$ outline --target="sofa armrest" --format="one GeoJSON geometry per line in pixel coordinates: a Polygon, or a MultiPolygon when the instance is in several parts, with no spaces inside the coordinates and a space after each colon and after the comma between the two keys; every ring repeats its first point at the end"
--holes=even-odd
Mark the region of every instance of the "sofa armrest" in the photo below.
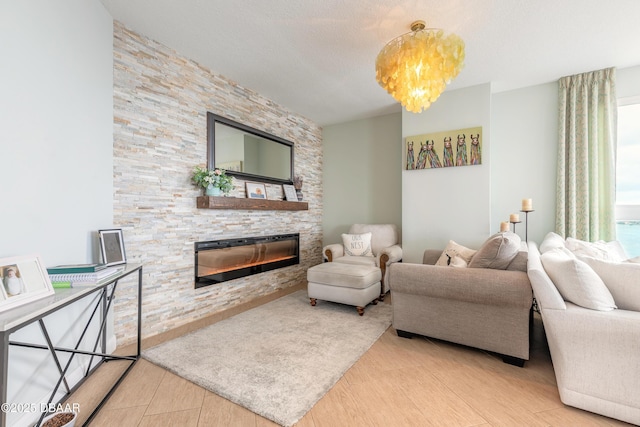
{"type": "Polygon", "coordinates": [[[331,262],[337,258],[344,256],[344,248],[342,244],[331,244],[323,247],[323,259],[331,262]]]}
{"type": "Polygon", "coordinates": [[[460,268],[410,263],[395,263],[390,266],[390,275],[389,284],[392,292],[471,302],[477,304],[500,306],[505,305],[525,307],[531,307],[533,295],[527,273],[519,271],[514,271],[472,268],[460,268]]]}
{"type": "Polygon", "coordinates": [[[605,400],[630,407],[640,408],[640,395],[637,391],[640,372],[637,353],[640,340],[640,312],[615,309],[611,311],[604,312],[583,308],[567,302],[567,310],[542,309],[542,317],[561,397],[570,390],[585,396],[596,396],[600,398],[606,396],[605,400]]]}

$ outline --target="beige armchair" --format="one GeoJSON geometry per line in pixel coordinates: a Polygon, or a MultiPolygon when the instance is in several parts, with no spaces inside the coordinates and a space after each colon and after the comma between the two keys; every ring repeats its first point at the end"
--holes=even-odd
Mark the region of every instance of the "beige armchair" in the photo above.
{"type": "Polygon", "coordinates": [[[389,290],[388,284],[389,270],[389,266],[393,263],[401,261],[402,257],[402,249],[399,243],[399,235],[396,225],[392,224],[355,224],[351,226],[348,234],[358,234],[371,233],[371,247],[373,256],[354,256],[346,254],[343,244],[332,244],[328,245],[323,248],[323,257],[325,261],[361,265],[373,265],[381,269],[381,290],[380,300],[383,300],[384,296],[389,290]]]}

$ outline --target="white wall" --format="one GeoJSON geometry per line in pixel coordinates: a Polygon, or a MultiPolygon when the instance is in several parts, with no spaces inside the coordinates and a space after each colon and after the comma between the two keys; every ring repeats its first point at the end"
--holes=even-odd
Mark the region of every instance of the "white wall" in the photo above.
{"type": "Polygon", "coordinates": [[[37,252],[41,254],[46,265],[92,261],[92,231],[112,226],[113,210],[112,164],[113,112],[112,19],[98,0],[61,0],[53,2],[42,0],[21,1],[3,1],[0,5],[0,45],[2,93],[0,97],[0,183],[0,224],[1,230],[0,257],[37,252]]]}
{"type": "MultiPolygon", "coordinates": [[[[402,111],[402,138],[421,134],[482,126],[482,165],[436,169],[402,171],[402,198],[403,262],[421,262],[425,248],[443,248],[450,239],[469,247],[479,246],[488,236],[491,228],[491,197],[490,174],[492,165],[491,100],[491,84],[485,84],[466,89],[446,92],[427,110],[419,114],[402,111]]],[[[403,167],[400,160],[394,166],[399,169],[403,167]]]]}
{"type": "MultiPolygon", "coordinates": [[[[517,224],[516,231],[521,237],[540,242],[548,232],[555,230],[555,208],[556,166],[558,130],[557,115],[558,95],[557,82],[544,84],[491,95],[489,85],[446,92],[427,111],[417,115],[403,111],[403,137],[430,132],[482,125],[485,138],[483,145],[483,165],[463,168],[411,171],[403,171],[403,245],[406,262],[419,262],[425,248],[443,248],[449,239],[475,248],[491,234],[499,231],[499,222],[508,220],[510,213],[519,213],[524,221],[524,215],[520,211],[522,198],[533,198],[534,210],[530,215],[525,234],[525,223],[517,224]]],[[[640,95],[640,66],[617,70],[617,96],[621,98],[640,95]]]]}
{"type": "MultiPolygon", "coordinates": [[[[529,213],[528,238],[540,243],[548,232],[555,230],[558,121],[558,87],[557,82],[548,83],[492,95],[492,164],[491,178],[492,200],[492,231],[496,230],[500,221],[507,220],[510,213],[518,213],[522,198],[532,198],[535,212],[529,213]]],[[[640,66],[617,70],[616,87],[618,99],[640,95],[640,66]]],[[[525,239],[525,223],[517,225],[516,232],[525,239]]]]}
{"type": "MultiPolygon", "coordinates": [[[[0,2],[0,46],[2,91],[0,99],[0,257],[39,253],[47,266],[65,263],[81,263],[94,260],[95,229],[112,227],[113,209],[112,147],[113,139],[113,32],[112,19],[98,0],[23,0],[0,2]]],[[[36,403],[48,394],[45,386],[55,380],[55,365],[47,361],[44,352],[12,347],[10,351],[9,402],[36,403]]],[[[75,304],[46,321],[55,342],[67,346],[76,340],[78,330],[68,330],[84,312],[85,304],[75,304]]],[[[39,328],[33,325],[10,336],[15,340],[43,342],[39,328]]],[[[28,413],[10,413],[6,425],[18,426],[33,423],[28,413]]]]}
{"type": "Polygon", "coordinates": [[[341,242],[340,235],[347,232],[352,223],[395,223],[401,230],[401,172],[398,166],[401,161],[401,113],[397,113],[323,127],[323,187],[324,193],[323,226],[323,245],[341,242]]]}
{"type": "Polygon", "coordinates": [[[623,98],[636,96],[640,96],[640,66],[636,66],[623,69],[618,69],[616,79],[616,89],[618,98],[623,98]]]}
{"type": "Polygon", "coordinates": [[[516,231],[524,240],[528,233],[528,239],[541,243],[546,233],[555,229],[556,179],[558,128],[558,92],[557,83],[550,83],[492,95],[492,159],[491,182],[492,203],[491,232],[498,232],[500,221],[508,221],[510,213],[519,213],[523,223],[516,226],[516,231]],[[528,213],[528,228],[525,222],[525,214],[520,212],[522,198],[532,198],[534,212],[528,213]]]}

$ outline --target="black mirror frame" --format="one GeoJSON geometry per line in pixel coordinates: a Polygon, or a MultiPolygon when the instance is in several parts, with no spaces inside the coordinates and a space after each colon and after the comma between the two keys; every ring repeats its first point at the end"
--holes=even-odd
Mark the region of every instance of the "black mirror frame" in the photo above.
{"type": "Polygon", "coordinates": [[[294,144],[289,141],[250,127],[207,111],[207,167],[212,170],[215,166],[215,123],[217,122],[237,129],[284,145],[290,148],[290,175],[291,179],[283,179],[228,170],[226,174],[236,177],[240,179],[279,184],[292,184],[294,175],[294,144]]]}

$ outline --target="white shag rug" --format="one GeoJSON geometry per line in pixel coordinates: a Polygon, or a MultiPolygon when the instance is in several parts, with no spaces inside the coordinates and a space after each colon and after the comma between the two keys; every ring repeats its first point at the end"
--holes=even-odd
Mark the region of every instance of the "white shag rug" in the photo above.
{"type": "Polygon", "coordinates": [[[321,301],[314,307],[310,305],[306,290],[302,290],[188,334],[143,351],[144,358],[170,371],[281,425],[288,427],[300,420],[371,346],[391,324],[392,308],[387,302],[367,306],[364,316],[359,316],[355,307],[321,301]]]}

